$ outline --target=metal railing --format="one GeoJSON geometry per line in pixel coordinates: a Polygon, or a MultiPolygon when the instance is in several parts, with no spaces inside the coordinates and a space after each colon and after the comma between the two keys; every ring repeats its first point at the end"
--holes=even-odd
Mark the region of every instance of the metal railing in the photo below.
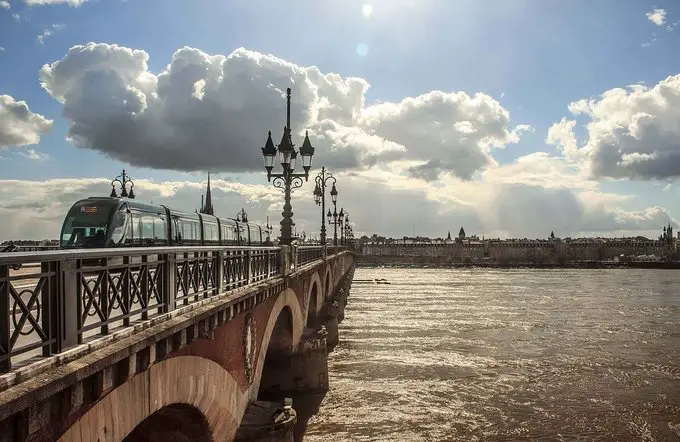
{"type": "MultiPolygon", "coordinates": [[[[136,248],[33,252],[19,252],[0,255],[0,373],[9,372],[14,364],[60,353],[70,348],[173,310],[225,292],[287,274],[286,263],[293,263],[295,267],[323,259],[323,247],[299,247],[294,254],[284,247],[156,247],[152,248],[136,248]],[[18,264],[22,264],[20,270],[12,270],[18,264]]],[[[328,254],[340,253],[329,248],[328,254]]]]}
{"type": "Polygon", "coordinates": [[[299,246],[297,249],[297,261],[298,265],[304,265],[311,262],[315,260],[322,259],[324,250],[323,246],[299,246]]]}

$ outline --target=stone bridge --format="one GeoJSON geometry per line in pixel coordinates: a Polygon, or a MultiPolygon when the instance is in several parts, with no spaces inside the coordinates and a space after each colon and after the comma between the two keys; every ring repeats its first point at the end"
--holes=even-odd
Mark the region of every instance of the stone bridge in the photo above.
{"type": "Polygon", "coordinates": [[[338,342],[338,322],[342,320],[354,270],[355,254],[339,248],[285,247],[215,247],[123,249],[68,252],[16,253],[0,256],[0,441],[164,441],[292,440],[293,432],[300,435],[328,389],[327,354],[338,342]]]}

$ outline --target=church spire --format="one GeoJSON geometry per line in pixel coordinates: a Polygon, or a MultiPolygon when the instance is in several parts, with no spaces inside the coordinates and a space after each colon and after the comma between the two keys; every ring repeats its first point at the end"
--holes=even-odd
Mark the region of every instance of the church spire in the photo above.
{"type": "Polygon", "coordinates": [[[204,205],[202,200],[202,206],[201,213],[212,215],[214,215],[214,208],[212,202],[211,194],[210,177],[210,173],[208,173],[208,179],[206,192],[205,197],[205,203],[204,205]]]}

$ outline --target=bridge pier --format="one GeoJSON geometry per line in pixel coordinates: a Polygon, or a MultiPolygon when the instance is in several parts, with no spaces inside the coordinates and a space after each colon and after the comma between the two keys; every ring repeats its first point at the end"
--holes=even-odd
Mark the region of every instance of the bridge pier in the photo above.
{"type": "Polygon", "coordinates": [[[297,421],[297,414],[294,409],[290,408],[286,409],[282,403],[263,401],[258,401],[249,405],[244,415],[235,439],[236,442],[294,442],[294,428],[297,421]]]}
{"type": "MultiPolygon", "coordinates": [[[[261,379],[258,400],[276,401],[280,403],[286,398],[292,398],[292,406],[295,411],[297,418],[294,430],[294,441],[301,441],[309,420],[317,411],[329,388],[327,354],[327,331],[323,327],[317,330],[306,328],[295,351],[292,355],[277,355],[275,359],[268,361],[270,367],[266,366],[261,379]]],[[[293,440],[293,439],[242,439],[247,440],[293,440]]]]}

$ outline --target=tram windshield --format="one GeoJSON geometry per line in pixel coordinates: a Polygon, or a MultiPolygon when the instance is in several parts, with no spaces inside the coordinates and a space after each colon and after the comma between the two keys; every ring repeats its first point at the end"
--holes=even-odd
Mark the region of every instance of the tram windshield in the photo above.
{"type": "MultiPolygon", "coordinates": [[[[106,243],[111,213],[117,207],[118,201],[91,201],[85,200],[77,203],[70,209],[64,222],[61,234],[60,242],[61,248],[89,248],[106,247],[106,243]]],[[[116,230],[115,226],[111,226],[116,230]]]]}

